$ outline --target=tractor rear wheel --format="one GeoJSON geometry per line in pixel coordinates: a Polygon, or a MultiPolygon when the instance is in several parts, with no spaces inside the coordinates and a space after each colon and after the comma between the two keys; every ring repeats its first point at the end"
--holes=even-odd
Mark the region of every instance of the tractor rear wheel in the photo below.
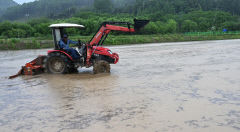
{"type": "Polygon", "coordinates": [[[53,53],[49,55],[46,62],[46,68],[48,73],[59,74],[69,73],[68,72],[68,68],[69,62],[66,56],[59,53],[53,53]]]}
{"type": "Polygon", "coordinates": [[[110,65],[107,61],[103,60],[101,60],[97,61],[95,64],[94,62],[93,68],[93,72],[94,74],[103,73],[110,73],[110,65]]]}

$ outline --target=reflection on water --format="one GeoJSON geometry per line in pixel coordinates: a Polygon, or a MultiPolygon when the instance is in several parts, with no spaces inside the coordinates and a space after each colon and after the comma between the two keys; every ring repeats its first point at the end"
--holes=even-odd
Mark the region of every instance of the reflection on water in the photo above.
{"type": "Polygon", "coordinates": [[[143,131],[159,132],[166,131],[183,131],[185,132],[200,131],[236,132],[240,130],[240,93],[239,89],[240,83],[240,57],[240,49],[239,40],[230,40],[226,41],[216,41],[158,44],[109,47],[114,51],[120,54],[120,63],[116,65],[112,65],[112,73],[96,75],[92,74],[92,69],[79,69],[79,74],[59,75],[53,75],[45,74],[34,76],[23,76],[9,81],[7,77],[17,72],[18,68],[25,63],[40,54],[45,54],[45,50],[34,50],[18,51],[0,52],[0,61],[5,62],[0,64],[0,131],[6,132],[15,131],[56,131],[60,132],[79,131],[87,132],[98,131],[108,132],[119,131],[119,132],[126,131],[136,132],[143,131]],[[13,53],[15,57],[8,55],[13,53]]]}

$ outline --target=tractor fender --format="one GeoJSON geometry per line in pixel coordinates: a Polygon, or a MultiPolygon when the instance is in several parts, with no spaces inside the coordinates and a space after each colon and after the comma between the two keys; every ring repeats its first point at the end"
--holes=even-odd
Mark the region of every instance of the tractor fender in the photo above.
{"type": "Polygon", "coordinates": [[[102,47],[97,47],[93,46],[93,49],[97,49],[94,51],[94,55],[95,54],[106,56],[112,58],[110,59],[114,59],[114,62],[112,63],[117,64],[119,60],[119,55],[116,53],[112,53],[112,54],[107,51],[112,51],[110,49],[102,47]]]}
{"type": "Polygon", "coordinates": [[[48,53],[49,54],[53,53],[58,52],[65,54],[72,62],[73,60],[73,58],[67,53],[61,50],[49,50],[48,53]]]}

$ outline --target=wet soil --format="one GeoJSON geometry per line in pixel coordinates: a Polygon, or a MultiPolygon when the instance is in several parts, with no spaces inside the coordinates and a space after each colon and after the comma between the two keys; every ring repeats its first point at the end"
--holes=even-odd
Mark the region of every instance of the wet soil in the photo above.
{"type": "Polygon", "coordinates": [[[17,73],[21,66],[41,54],[46,54],[47,50],[0,51],[0,132],[20,132],[24,131],[35,132],[41,131],[46,132],[148,132],[224,132],[240,132],[240,40],[225,40],[223,41],[212,41],[169,43],[138,45],[108,47],[114,52],[120,53],[120,63],[111,66],[111,74],[103,74],[93,75],[92,68],[84,69],[79,69],[79,74],[61,75],[53,75],[45,74],[34,76],[23,76],[12,80],[6,79],[11,75],[17,73]]]}

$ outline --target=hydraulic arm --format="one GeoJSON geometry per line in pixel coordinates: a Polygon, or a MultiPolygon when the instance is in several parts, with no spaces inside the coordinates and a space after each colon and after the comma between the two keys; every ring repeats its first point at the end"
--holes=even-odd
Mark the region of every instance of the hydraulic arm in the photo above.
{"type": "Polygon", "coordinates": [[[102,45],[110,32],[113,31],[131,32],[135,32],[139,30],[141,28],[145,26],[149,21],[147,20],[138,20],[134,19],[134,24],[133,24],[126,22],[103,22],[98,30],[91,40],[89,44],[91,45],[89,46],[95,46],[93,45],[99,46],[97,45],[102,45]],[[115,26],[117,25],[126,25],[129,27],[115,26]],[[134,28],[132,28],[129,26],[134,26],[134,28]]]}
{"type": "Polygon", "coordinates": [[[91,57],[95,52],[98,46],[103,44],[107,37],[110,32],[113,31],[131,32],[135,32],[139,30],[147,24],[149,23],[149,20],[140,20],[134,19],[134,24],[132,24],[128,22],[103,22],[98,30],[89,43],[87,47],[87,57],[86,62],[88,66],[91,66],[90,61],[91,57]],[[115,25],[127,25],[127,27],[117,26],[115,25]],[[131,26],[134,26],[134,28],[131,28],[131,26]]]}

